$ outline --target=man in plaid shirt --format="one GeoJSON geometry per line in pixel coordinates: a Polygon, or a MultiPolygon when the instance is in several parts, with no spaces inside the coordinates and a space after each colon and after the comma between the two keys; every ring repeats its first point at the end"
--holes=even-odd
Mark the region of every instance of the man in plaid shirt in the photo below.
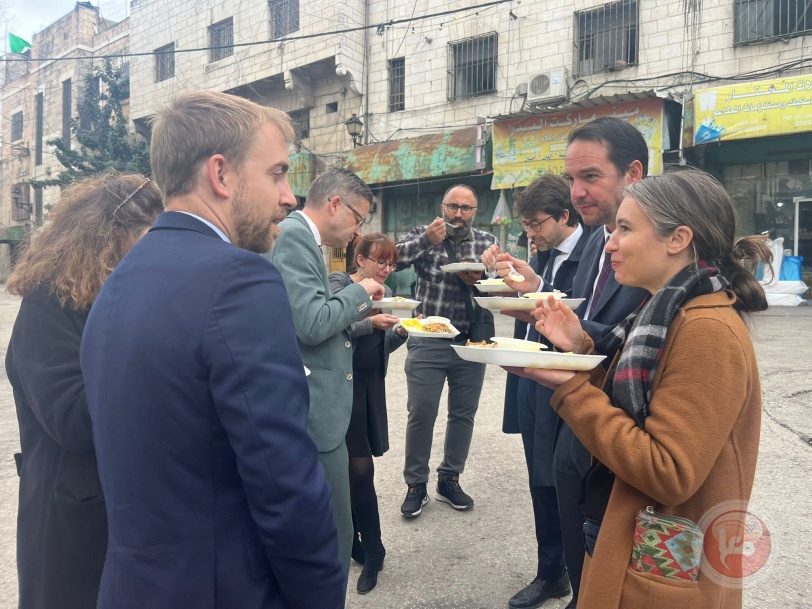
{"type": "MultiPolygon", "coordinates": [[[[408,421],[406,435],[404,478],[409,488],[401,509],[402,515],[407,518],[418,517],[428,500],[427,487],[433,431],[444,383],[448,380],[448,421],[446,431],[444,458],[438,469],[437,499],[449,503],[454,509],[465,510],[473,508],[473,499],[461,490],[458,477],[463,471],[472,438],[474,420],[484,379],[485,365],[461,360],[451,347],[452,342],[465,343],[468,338],[469,320],[464,298],[470,298],[473,290],[470,286],[482,277],[482,271],[447,273],[439,268],[450,263],[444,240],[451,244],[458,262],[479,262],[482,253],[498,241],[492,234],[472,228],[477,206],[476,193],[467,185],[455,185],[446,191],[441,207],[441,215],[428,225],[416,227],[397,243],[399,255],[398,270],[414,265],[416,276],[415,297],[422,302],[420,311],[426,316],[447,317],[462,334],[453,339],[411,337],[407,344],[408,352],[405,368],[408,392],[408,421]],[[467,285],[464,291],[457,276],[467,285]]],[[[474,310],[478,312],[478,305],[473,301],[474,310]]]]}

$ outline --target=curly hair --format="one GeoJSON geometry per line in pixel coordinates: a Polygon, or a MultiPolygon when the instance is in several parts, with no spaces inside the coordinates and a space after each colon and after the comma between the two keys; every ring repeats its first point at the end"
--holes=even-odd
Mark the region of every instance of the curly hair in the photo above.
{"type": "Polygon", "coordinates": [[[144,231],[150,227],[163,208],[160,192],[154,184],[140,174],[122,174],[112,171],[101,176],[82,180],[66,189],[48,217],[48,222],[41,232],[27,245],[7,282],[7,291],[13,294],[23,296],[39,288],[47,288],[58,297],[61,305],[79,311],[84,311],[90,308],[108,276],[144,231]]]}

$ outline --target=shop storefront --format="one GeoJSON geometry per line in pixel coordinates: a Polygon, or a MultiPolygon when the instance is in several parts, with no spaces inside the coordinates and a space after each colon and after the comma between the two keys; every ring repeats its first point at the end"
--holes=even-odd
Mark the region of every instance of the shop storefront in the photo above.
{"type": "Polygon", "coordinates": [[[803,256],[803,272],[812,274],[812,133],[812,74],[765,81],[742,83],[696,91],[693,107],[694,120],[692,157],[697,163],[720,178],[736,204],[741,234],[768,233],[773,239],[783,237],[786,254],[803,256]]]}

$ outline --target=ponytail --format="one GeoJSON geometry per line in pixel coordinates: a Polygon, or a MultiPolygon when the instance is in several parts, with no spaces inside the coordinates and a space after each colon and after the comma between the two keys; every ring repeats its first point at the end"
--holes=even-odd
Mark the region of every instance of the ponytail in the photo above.
{"type": "Polygon", "coordinates": [[[768,269],[772,260],[772,252],[765,242],[765,237],[759,236],[748,236],[740,239],[734,243],[732,249],[722,262],[720,271],[728,280],[730,284],[729,288],[735,295],[737,300],[733,306],[735,310],[741,314],[764,310],[768,307],[766,297],[762,287],[756,279],[754,274],[759,262],[763,263],[763,268],[768,269]]]}

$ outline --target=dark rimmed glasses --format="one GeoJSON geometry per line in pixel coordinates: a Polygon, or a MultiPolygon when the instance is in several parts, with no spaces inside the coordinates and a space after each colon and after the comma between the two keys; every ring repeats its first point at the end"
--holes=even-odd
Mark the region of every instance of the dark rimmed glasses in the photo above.
{"type": "Polygon", "coordinates": [[[541,230],[541,226],[547,221],[553,218],[553,216],[549,216],[541,221],[534,220],[528,222],[523,220],[519,222],[520,227],[526,232],[529,228],[530,229],[537,233],[541,230]]]}
{"type": "Polygon", "coordinates": [[[342,203],[343,203],[352,211],[356,218],[356,225],[360,228],[366,222],[366,218],[351,205],[345,201],[342,197],[339,197],[342,203]]]}
{"type": "Polygon", "coordinates": [[[454,203],[443,203],[442,205],[449,211],[452,213],[457,213],[455,212],[460,211],[464,214],[468,214],[477,209],[477,207],[465,204],[466,205],[462,205],[454,203]]]}
{"type": "Polygon", "coordinates": [[[396,264],[395,262],[377,260],[368,256],[367,258],[375,263],[380,270],[382,270],[388,267],[390,270],[395,268],[396,264]]]}

